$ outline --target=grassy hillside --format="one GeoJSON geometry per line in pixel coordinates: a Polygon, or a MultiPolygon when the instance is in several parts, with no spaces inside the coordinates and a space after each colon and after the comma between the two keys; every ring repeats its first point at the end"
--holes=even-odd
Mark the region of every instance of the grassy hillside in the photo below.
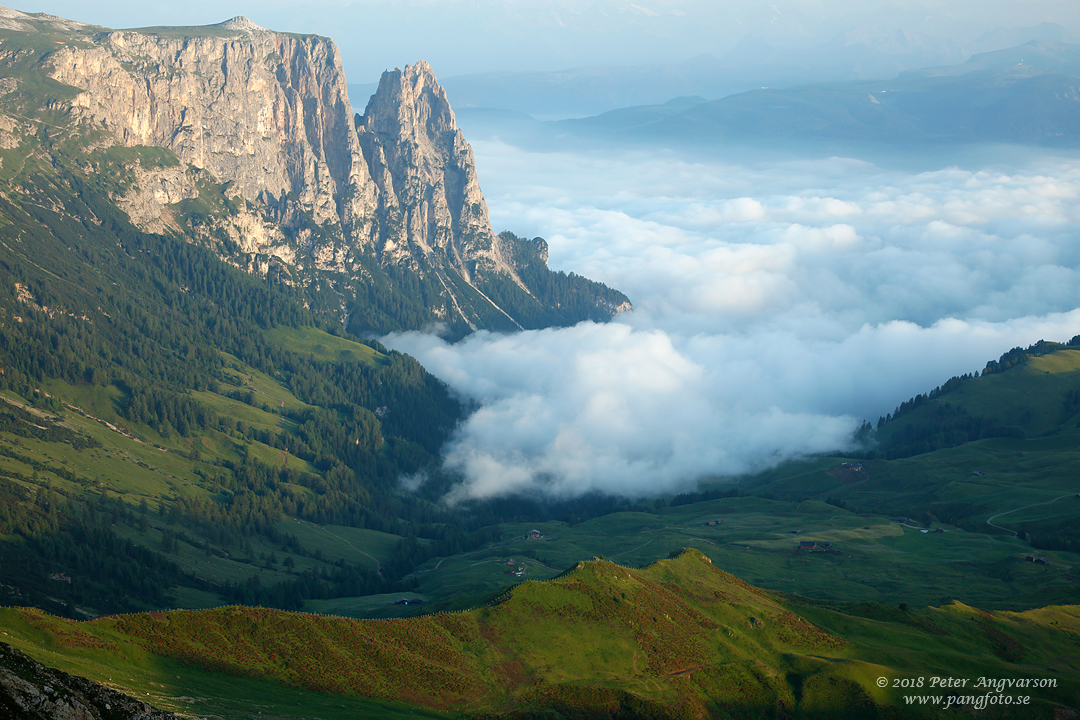
{"type": "Polygon", "coordinates": [[[698,551],[682,551],[640,570],[602,561],[583,562],[549,582],[526,582],[478,610],[391,621],[362,621],[239,607],[107,617],[77,624],[30,610],[3,610],[3,640],[45,662],[152,700],[159,707],[204,713],[211,707],[242,700],[264,688],[259,705],[272,714],[305,697],[303,690],[489,716],[539,717],[552,711],[575,717],[690,718],[707,716],[770,717],[819,717],[846,716],[941,717],[906,705],[894,681],[920,677],[1008,678],[1053,677],[1057,687],[1008,694],[1031,694],[1031,707],[1007,717],[1048,717],[1056,706],[1073,706],[1080,694],[1076,661],[1080,631],[1080,611],[1071,606],[1021,613],[987,613],[961,604],[905,611],[871,603],[852,605],[808,603],[793,596],[766,592],[722,571],[698,551]],[[191,685],[209,671],[242,679],[217,698],[205,697],[222,684],[200,687],[196,698],[191,685]]]}
{"type": "Polygon", "coordinates": [[[999,561],[993,570],[992,552],[982,556],[973,551],[953,559],[969,567],[981,567],[1004,584],[997,590],[999,605],[987,597],[986,606],[1007,607],[1009,602],[1060,602],[1076,591],[1076,570],[1080,556],[1080,530],[1075,522],[1080,504],[1077,469],[1080,463],[1080,343],[1076,337],[1066,345],[1044,342],[1007,352],[977,376],[956,377],[931,392],[908,400],[878,422],[878,428],[867,436],[871,449],[859,458],[820,458],[787,464],[741,482],[740,488],[782,499],[827,501],[839,510],[901,518],[909,530],[944,527],[992,537],[999,561]],[[1043,583],[1055,574],[1066,584],[1054,589],[1043,583]],[[1049,566],[1024,561],[1030,555],[1047,559],[1049,566]]]}
{"type": "Polygon", "coordinates": [[[990,437],[1040,437],[1080,428],[1080,335],[1066,344],[1041,341],[1027,348],[1013,348],[997,361],[991,361],[980,376],[955,377],[926,395],[920,395],[901,404],[894,412],[878,421],[875,442],[880,451],[877,455],[892,458],[909,456],[990,437]]]}
{"type": "Polygon", "coordinates": [[[397,477],[429,467],[464,408],[413,359],[346,335],[305,306],[311,299],[295,286],[249,275],[223,261],[198,230],[209,217],[234,211],[226,187],[199,180],[201,196],[176,210],[176,229],[160,234],[140,232],[112,201],[134,182],[134,169],[174,164],[177,158],[159,148],[104,148],[100,131],[79,123],[62,109],[72,90],[48,80],[38,62],[56,41],[39,34],[20,45],[5,35],[0,42],[25,50],[8,70],[16,89],[0,97],[0,495],[0,600],[75,616],[138,609],[248,602],[299,608],[305,599],[394,590],[410,568],[437,550],[448,553],[491,538],[425,499],[397,494],[397,477]],[[334,529],[298,540],[297,527],[368,529],[344,542],[334,529]]]}
{"type": "Polygon", "coordinates": [[[625,565],[644,565],[688,544],[704,548],[719,566],[756,585],[805,597],[841,601],[926,606],[958,601],[989,609],[1024,610],[1050,604],[1071,602],[1080,590],[1080,554],[1058,550],[1037,551],[1021,539],[1005,533],[989,534],[980,528],[970,530],[939,522],[927,533],[921,522],[897,523],[894,517],[849,511],[821,501],[792,501],[733,493],[726,489],[717,498],[659,508],[652,512],[617,512],[575,524],[558,521],[502,525],[504,539],[492,546],[425,562],[410,579],[425,605],[405,608],[374,605],[363,598],[311,603],[312,609],[357,617],[389,617],[465,608],[510,583],[549,579],[580,557],[601,556],[625,565]],[[1037,565],[1024,559],[1034,551],[1050,560],[1050,566],[1037,565]],[[544,539],[530,540],[523,537],[530,529],[539,529],[544,539]],[[800,549],[800,543],[815,543],[812,549],[800,549]]]}

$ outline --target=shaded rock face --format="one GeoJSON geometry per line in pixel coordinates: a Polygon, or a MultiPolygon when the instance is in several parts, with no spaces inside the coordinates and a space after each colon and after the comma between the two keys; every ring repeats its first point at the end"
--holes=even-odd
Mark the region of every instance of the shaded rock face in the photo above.
{"type": "Polygon", "coordinates": [[[0,717],[15,718],[22,720],[181,720],[180,716],[159,709],[97,683],[44,666],[7,644],[0,643],[0,717]]]}

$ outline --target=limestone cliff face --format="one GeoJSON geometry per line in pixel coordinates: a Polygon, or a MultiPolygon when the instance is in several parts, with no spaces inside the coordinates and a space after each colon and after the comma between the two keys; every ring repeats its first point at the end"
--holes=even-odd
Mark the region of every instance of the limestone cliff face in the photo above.
{"type": "Polygon", "coordinates": [[[196,37],[121,31],[104,33],[91,48],[68,47],[49,55],[50,72],[56,80],[85,90],[74,101],[74,107],[100,122],[124,144],[164,147],[174,152],[183,164],[205,170],[243,198],[261,202],[283,215],[290,200],[296,203],[320,225],[332,223],[350,235],[370,236],[374,220],[375,190],[353,129],[353,116],[338,50],[330,40],[313,36],[300,37],[271,32],[236,18],[196,37]]]}
{"type": "MultiPolygon", "coordinates": [[[[92,48],[65,47],[49,57],[52,78],[84,90],[73,102],[75,109],[103,125],[124,144],[167,147],[185,164],[205,171],[243,198],[264,203],[286,227],[305,214],[319,226],[332,226],[341,242],[327,245],[325,232],[317,243],[300,234],[297,243],[325,268],[347,271],[350,252],[373,249],[384,263],[403,263],[421,272],[453,269],[470,285],[478,264],[516,279],[513,269],[502,259],[476,175],[472,151],[456,124],[445,94],[426,61],[385,74],[362,119],[355,121],[337,48],[328,38],[291,36],[265,30],[243,18],[235,18],[195,36],[116,31],[101,34],[92,48]]],[[[178,189],[179,179],[169,178],[172,193],[162,193],[162,177],[142,177],[137,194],[122,201],[134,220],[150,231],[170,227],[168,215],[155,214],[150,195],[163,206],[191,193],[178,189]]]]}
{"type": "Polygon", "coordinates": [[[427,258],[433,255],[445,257],[470,282],[479,262],[491,269],[511,273],[512,269],[502,260],[498,240],[491,229],[486,203],[478,183],[472,150],[456,125],[453,111],[429,64],[422,61],[414,65],[384,73],[376,93],[372,96],[362,117],[357,119],[358,134],[380,194],[380,215],[383,219],[377,244],[383,255],[398,260],[427,258]]]}
{"type": "MultiPolygon", "coordinates": [[[[452,325],[455,333],[483,327],[504,330],[607,318],[626,305],[621,294],[580,278],[549,273],[545,257],[520,237],[493,234],[470,147],[457,125],[446,95],[426,61],[386,73],[362,116],[353,112],[338,50],[328,38],[274,33],[240,17],[211,27],[116,31],[0,8],[0,28],[63,38],[41,56],[39,67],[55,80],[78,90],[68,104],[73,123],[86,131],[87,148],[113,145],[165,147],[180,160],[136,162],[129,169],[133,181],[116,201],[136,225],[149,232],[178,232],[217,248],[224,259],[244,269],[308,287],[319,308],[364,322],[367,329],[378,331],[423,327],[437,321],[452,325]]],[[[3,68],[42,42],[20,45],[0,39],[0,92],[17,84],[17,76],[4,77],[3,68]]],[[[0,126],[0,144],[10,143],[4,128],[0,126]]]]}

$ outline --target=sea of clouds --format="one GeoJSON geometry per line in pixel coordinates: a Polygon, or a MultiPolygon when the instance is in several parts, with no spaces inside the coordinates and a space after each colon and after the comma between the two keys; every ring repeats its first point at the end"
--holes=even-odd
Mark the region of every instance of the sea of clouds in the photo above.
{"type": "Polygon", "coordinates": [[[847,157],[739,162],[688,157],[665,151],[537,153],[490,140],[473,145],[494,228],[548,239],[551,267],[599,280],[628,294],[635,307],[612,322],[505,335],[480,332],[452,345],[431,334],[409,333],[385,337],[386,344],[413,355],[460,394],[480,403],[446,448],[444,463],[466,479],[449,501],[521,492],[566,497],[596,490],[634,498],[687,490],[702,476],[751,472],[800,455],[853,448],[851,434],[864,419],[873,422],[903,401],[956,375],[978,370],[1007,350],[1042,339],[1064,341],[1080,333],[1080,160],[1046,155],[1008,164],[978,163],[924,171],[898,170],[847,157]]]}

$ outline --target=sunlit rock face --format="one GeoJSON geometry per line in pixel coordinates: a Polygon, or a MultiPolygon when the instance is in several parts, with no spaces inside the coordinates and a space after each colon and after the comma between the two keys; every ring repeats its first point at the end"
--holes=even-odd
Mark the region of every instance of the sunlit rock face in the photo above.
{"type": "Polygon", "coordinates": [[[429,64],[424,62],[385,73],[362,118],[358,118],[358,133],[379,189],[384,233],[380,239],[380,250],[396,259],[416,254],[442,253],[468,279],[478,261],[509,271],[490,226],[486,204],[478,182],[472,150],[456,125],[453,111],[429,64]]]}
{"type": "MultiPolygon", "coordinates": [[[[386,72],[362,116],[352,110],[338,48],[327,38],[276,33],[240,17],[213,26],[115,31],[84,26],[74,29],[21,13],[7,22],[26,24],[30,32],[72,32],[72,39],[44,57],[43,64],[53,79],[77,89],[69,108],[98,145],[146,146],[169,149],[180,161],[178,166],[132,167],[134,185],[118,202],[137,225],[152,233],[180,229],[174,209],[213,186],[217,195],[242,201],[227,213],[207,214],[191,232],[212,244],[222,242],[234,264],[254,272],[274,271],[289,282],[314,283],[318,273],[339,297],[343,317],[360,293],[382,273],[418,276],[420,310],[409,312],[413,327],[441,320],[464,328],[512,329],[586,319],[605,319],[630,306],[624,296],[599,298],[579,317],[561,317],[560,301],[542,297],[522,280],[524,270],[546,273],[546,253],[535,252],[534,242],[492,232],[471,149],[457,125],[445,93],[426,61],[386,72]]],[[[395,329],[388,319],[382,329],[395,329]]]]}
{"type": "Polygon", "coordinates": [[[234,193],[285,214],[290,200],[308,213],[317,224],[337,224],[359,239],[371,236],[376,193],[352,126],[353,118],[338,50],[330,40],[314,36],[303,37],[269,32],[239,18],[218,26],[197,29],[207,33],[198,37],[121,31],[102,34],[93,48],[67,47],[49,56],[54,79],[84,90],[72,104],[97,121],[126,146],[147,145],[171,149],[184,165],[208,171],[218,182],[229,182],[234,193]]]}

